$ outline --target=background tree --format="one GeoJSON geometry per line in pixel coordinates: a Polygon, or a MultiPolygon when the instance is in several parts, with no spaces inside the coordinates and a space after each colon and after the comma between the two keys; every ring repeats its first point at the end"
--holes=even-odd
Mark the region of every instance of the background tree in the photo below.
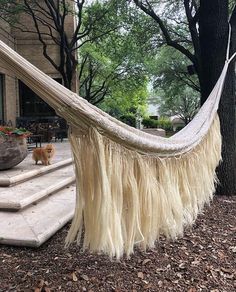
{"type": "Polygon", "coordinates": [[[188,71],[189,62],[187,58],[177,51],[170,47],[163,46],[152,60],[149,61],[148,68],[153,79],[153,83],[154,95],[156,95],[159,106],[159,114],[162,116],[169,116],[178,115],[186,125],[191,121],[197,112],[200,105],[200,87],[196,75],[190,75],[188,71]]]}
{"type": "Polygon", "coordinates": [[[199,109],[199,97],[197,93],[192,90],[187,87],[186,87],[184,91],[182,89],[181,92],[175,91],[174,95],[167,94],[166,92],[159,92],[160,97],[158,98],[159,102],[159,112],[161,116],[172,116],[177,115],[184,123],[186,125],[192,120],[199,109]]]}
{"type": "Polygon", "coordinates": [[[77,1],[55,0],[45,0],[39,1],[31,0],[13,1],[0,0],[2,8],[0,16],[7,21],[15,28],[23,32],[36,34],[42,45],[44,56],[62,76],[63,84],[70,89],[76,68],[78,68],[79,88],[80,94],[90,102],[98,105],[106,96],[106,103],[102,106],[111,113],[120,112],[119,117],[130,108],[132,102],[136,105],[132,106],[137,108],[139,99],[143,106],[146,95],[146,78],[143,67],[143,61],[140,61],[146,50],[150,51],[148,41],[143,46],[140,40],[140,27],[137,26],[139,22],[134,23],[134,16],[125,13],[125,1],[123,0],[118,2],[113,0],[101,1],[75,0],[77,1]],[[60,57],[59,62],[55,61],[51,55],[49,44],[51,40],[60,49],[60,57]],[[76,17],[77,23],[74,32],[66,30],[66,24],[69,17],[76,17]],[[29,16],[33,24],[33,28],[25,25],[21,21],[21,14],[29,16]],[[135,100],[138,92],[142,92],[141,97],[135,100]],[[116,111],[114,108],[115,104],[121,106],[116,111]],[[110,100],[117,97],[117,103],[110,100]],[[125,98],[129,98],[129,102],[124,101],[125,98]]]}
{"type": "Polygon", "coordinates": [[[105,36],[100,40],[89,44],[82,47],[80,51],[79,62],[80,95],[94,104],[98,104],[105,98],[106,107],[116,104],[118,107],[118,103],[111,102],[111,99],[122,99],[123,105],[128,105],[132,102],[139,91],[141,103],[143,103],[144,91],[146,96],[147,78],[148,71],[147,73],[145,61],[150,54],[146,52],[146,46],[140,48],[133,30],[124,30],[124,26],[125,24],[127,29],[127,23],[122,24],[122,30],[113,31],[113,32],[105,36]]]}
{"type": "MultiPolygon", "coordinates": [[[[158,25],[164,42],[184,55],[191,61],[198,77],[201,94],[201,102],[204,102],[213,88],[222,70],[225,61],[228,33],[228,22],[229,12],[232,7],[233,1],[223,0],[203,0],[163,1],[133,0],[132,2],[158,25]],[[184,30],[188,30],[188,38],[184,36],[176,29],[180,24],[184,30]]],[[[235,129],[236,125],[235,104],[235,81],[234,83],[235,74],[232,64],[229,70],[219,110],[223,139],[223,162],[219,168],[220,189],[221,194],[232,195],[236,193],[236,146],[235,129]]],[[[233,30],[231,47],[232,51],[235,49],[236,9],[234,9],[232,15],[231,22],[233,30]]]]}
{"type": "Polygon", "coordinates": [[[116,29],[117,23],[114,23],[113,12],[117,9],[116,1],[97,1],[93,2],[86,0],[78,0],[74,1],[68,0],[44,0],[40,1],[32,0],[0,0],[1,8],[0,17],[7,21],[15,28],[23,32],[36,34],[42,45],[43,55],[62,76],[64,86],[71,89],[72,81],[78,64],[77,57],[77,50],[85,44],[101,38],[105,35],[116,29]],[[60,56],[59,60],[55,62],[50,53],[48,39],[59,48],[60,56]],[[76,23],[74,31],[66,29],[66,25],[68,17],[75,17],[76,23]],[[32,21],[33,27],[24,24],[21,20],[21,14],[29,16],[32,21]],[[98,25],[100,29],[95,29],[98,25]]]}

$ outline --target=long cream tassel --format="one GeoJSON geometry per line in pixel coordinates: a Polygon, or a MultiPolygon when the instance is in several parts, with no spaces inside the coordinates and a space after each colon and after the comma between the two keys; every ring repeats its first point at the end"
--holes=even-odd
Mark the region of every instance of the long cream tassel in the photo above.
{"type": "Polygon", "coordinates": [[[183,234],[184,225],[192,224],[205,204],[211,200],[215,189],[216,176],[215,170],[221,158],[221,136],[218,116],[217,115],[207,135],[195,149],[188,153],[178,157],[161,158],[153,155],[144,155],[128,149],[108,139],[92,127],[87,135],[77,135],[72,132],[70,139],[74,156],[77,182],[77,198],[75,214],[72,224],[66,239],[67,245],[76,240],[79,244],[83,239],[83,247],[92,251],[103,252],[110,256],[120,258],[124,253],[128,256],[132,253],[135,245],[139,246],[144,249],[154,246],[160,235],[164,235],[168,238],[175,239],[183,234]],[[83,238],[80,237],[83,230],[83,238]]]}

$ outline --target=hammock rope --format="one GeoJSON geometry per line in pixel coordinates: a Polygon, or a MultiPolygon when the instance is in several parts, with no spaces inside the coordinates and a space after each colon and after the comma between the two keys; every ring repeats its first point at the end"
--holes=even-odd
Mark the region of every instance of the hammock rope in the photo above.
{"type": "Polygon", "coordinates": [[[89,103],[85,100],[56,82],[27,61],[4,43],[0,41],[0,66],[7,68],[44,100],[61,116],[66,119],[69,125],[69,137],[75,162],[76,184],[77,189],[75,215],[66,239],[66,246],[76,239],[78,244],[83,243],[83,248],[98,252],[103,252],[112,257],[121,258],[125,253],[128,257],[133,251],[136,245],[144,249],[152,247],[161,235],[174,239],[182,235],[184,226],[192,224],[203,207],[205,203],[209,203],[212,198],[217,180],[215,170],[221,158],[221,141],[220,126],[217,110],[229,64],[236,54],[229,58],[229,39],[225,64],[221,74],[209,97],[193,120],[181,131],[169,138],[157,137],[130,127],[115,119],[89,103]]]}

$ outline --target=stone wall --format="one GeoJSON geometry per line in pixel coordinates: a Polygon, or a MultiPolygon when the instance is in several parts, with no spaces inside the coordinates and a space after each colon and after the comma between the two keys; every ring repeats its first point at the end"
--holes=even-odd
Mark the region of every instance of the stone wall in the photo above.
{"type": "MultiPolygon", "coordinates": [[[[16,50],[25,58],[41,70],[48,75],[53,78],[61,78],[60,74],[52,65],[43,55],[43,45],[39,40],[37,32],[33,21],[30,15],[21,15],[20,20],[21,25],[25,30],[29,29],[33,32],[23,32],[18,29],[12,28],[12,35],[17,39],[16,46],[16,50]]],[[[56,64],[59,64],[59,46],[55,44],[51,37],[44,35],[43,39],[47,45],[47,50],[50,57],[56,64]]],[[[72,36],[74,29],[74,18],[71,14],[71,17],[66,17],[65,27],[67,32],[68,36],[72,36]]],[[[49,34],[49,30],[44,26],[39,24],[39,30],[44,33],[49,34]]],[[[57,33],[52,30],[54,37],[57,37],[57,33]]],[[[44,5],[44,1],[39,1],[41,5],[42,6],[44,5]]],[[[45,20],[50,23],[49,19],[45,20]]],[[[73,88],[74,92],[77,89],[73,88]]]]}
{"type": "MultiPolygon", "coordinates": [[[[13,73],[8,70],[8,68],[7,68],[0,63],[0,74],[3,74],[5,86],[4,87],[4,119],[6,122],[10,121],[15,125],[16,116],[17,116],[19,112],[18,99],[18,81],[15,77],[13,73]]],[[[9,46],[14,49],[16,48],[16,42],[14,38],[11,34],[11,29],[9,25],[5,22],[2,20],[0,20],[0,40],[4,41],[9,46]]]]}
{"type": "MultiPolygon", "coordinates": [[[[12,28],[4,21],[0,20],[0,40],[4,41],[8,45],[15,50],[26,59],[52,78],[61,78],[60,74],[57,71],[43,55],[42,45],[38,38],[37,34],[27,32],[23,32],[17,29],[12,28]]],[[[15,77],[13,73],[3,66],[0,60],[0,74],[3,74],[5,83],[4,90],[4,117],[5,121],[11,120],[14,126],[15,125],[16,117],[20,116],[19,101],[19,92],[18,81],[15,77]]],[[[56,63],[58,63],[59,57],[59,47],[54,44],[51,39],[45,38],[48,45],[50,56],[56,63]]],[[[21,17],[21,21],[26,29],[35,30],[31,17],[25,15],[21,17]]],[[[74,19],[72,15],[67,19],[66,24],[68,35],[72,35],[74,28],[74,19]]],[[[73,90],[76,91],[76,85],[74,85],[73,90]]]]}

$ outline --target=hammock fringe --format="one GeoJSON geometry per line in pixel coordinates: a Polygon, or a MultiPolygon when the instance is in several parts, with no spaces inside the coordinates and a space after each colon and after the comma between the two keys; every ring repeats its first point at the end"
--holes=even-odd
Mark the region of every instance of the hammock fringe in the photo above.
{"type": "Polygon", "coordinates": [[[77,200],[74,218],[66,239],[66,246],[76,240],[79,245],[83,241],[83,248],[96,252],[103,252],[112,257],[121,258],[124,254],[128,256],[133,253],[135,245],[143,249],[153,247],[161,234],[170,239],[175,239],[183,234],[183,228],[193,223],[197,215],[202,209],[205,203],[209,203],[212,198],[217,180],[215,170],[221,158],[221,140],[219,119],[217,114],[207,134],[193,150],[181,156],[162,158],[152,155],[144,155],[128,149],[104,136],[91,126],[87,135],[80,135],[71,128],[70,140],[74,157],[75,165],[77,189],[77,200]]]}

